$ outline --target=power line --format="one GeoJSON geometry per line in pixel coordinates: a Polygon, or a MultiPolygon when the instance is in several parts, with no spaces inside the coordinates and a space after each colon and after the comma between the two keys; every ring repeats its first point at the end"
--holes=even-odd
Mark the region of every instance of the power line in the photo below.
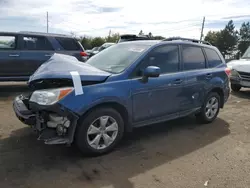
{"type": "Polygon", "coordinates": [[[203,17],[203,19],[201,31],[200,39],[201,41],[203,37],[203,33],[205,21],[205,17],[203,17]]]}

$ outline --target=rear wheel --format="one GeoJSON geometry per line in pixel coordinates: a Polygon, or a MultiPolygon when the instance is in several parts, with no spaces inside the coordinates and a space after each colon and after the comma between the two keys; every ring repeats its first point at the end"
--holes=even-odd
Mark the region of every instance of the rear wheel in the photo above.
{"type": "Polygon", "coordinates": [[[96,155],[100,155],[111,151],[117,144],[123,136],[124,128],[124,122],[120,114],[115,110],[111,108],[99,108],[89,113],[83,120],[79,126],[76,133],[76,143],[81,152],[96,155]]]}
{"type": "Polygon", "coordinates": [[[219,112],[220,108],[220,97],[218,93],[212,92],[207,96],[207,97],[201,109],[201,111],[198,115],[197,113],[197,119],[203,123],[209,123],[213,121],[217,116],[219,112]]]}
{"type": "Polygon", "coordinates": [[[241,86],[236,84],[231,84],[231,89],[236,92],[238,92],[241,88],[241,86]]]}

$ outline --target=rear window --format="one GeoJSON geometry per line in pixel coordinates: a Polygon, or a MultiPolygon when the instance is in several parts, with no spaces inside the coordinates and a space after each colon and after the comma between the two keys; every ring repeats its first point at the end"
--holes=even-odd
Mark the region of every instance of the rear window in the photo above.
{"type": "Polygon", "coordinates": [[[207,57],[208,63],[208,67],[211,68],[215,67],[221,64],[222,64],[222,60],[221,59],[216,51],[211,49],[206,48],[204,49],[207,57]]]}
{"type": "Polygon", "coordinates": [[[72,51],[80,51],[82,50],[79,44],[76,40],[72,38],[56,37],[56,39],[65,50],[72,51]]]}
{"type": "Polygon", "coordinates": [[[102,70],[113,73],[119,73],[123,71],[133,63],[139,57],[140,57],[143,52],[150,48],[150,45],[135,44],[127,43],[121,43],[112,46],[100,52],[96,55],[90,58],[86,63],[87,63],[101,70],[102,70]]]}

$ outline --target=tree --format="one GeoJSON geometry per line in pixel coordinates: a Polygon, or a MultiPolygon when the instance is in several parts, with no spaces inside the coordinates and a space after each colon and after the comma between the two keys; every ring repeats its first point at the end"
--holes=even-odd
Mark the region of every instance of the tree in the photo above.
{"type": "MultiPolygon", "coordinates": [[[[108,36],[104,37],[97,37],[91,38],[93,37],[83,36],[76,39],[82,44],[85,49],[92,49],[94,47],[98,47],[102,45],[103,43],[108,42],[117,43],[120,37],[119,33],[113,33],[112,35],[111,31],[108,36]]],[[[156,40],[160,40],[165,39],[164,37],[160,36],[153,36],[151,32],[150,31],[149,35],[152,39],[156,40]]],[[[76,37],[76,35],[72,32],[71,31],[71,35],[76,37]]],[[[139,32],[143,34],[143,31],[142,30],[139,32]]]]}
{"type": "Polygon", "coordinates": [[[80,42],[83,46],[85,49],[91,49],[92,48],[91,39],[92,38],[89,38],[85,36],[80,38],[80,42]]]}
{"type": "Polygon", "coordinates": [[[220,33],[221,32],[215,31],[209,31],[205,37],[204,40],[210,43],[214,46],[217,46],[218,48],[218,41],[220,33]]]}
{"type": "Polygon", "coordinates": [[[223,30],[219,31],[209,31],[206,36],[205,39],[207,41],[218,48],[224,57],[227,55],[230,55],[236,52],[237,52],[238,34],[238,33],[235,29],[235,27],[232,20],[230,20],[223,30]]]}
{"type": "Polygon", "coordinates": [[[116,33],[112,34],[112,35],[105,38],[105,41],[108,42],[116,43],[119,39],[120,37],[119,33],[116,33]]]}
{"type": "Polygon", "coordinates": [[[139,35],[144,35],[143,31],[141,30],[139,33],[139,35]]]}
{"type": "Polygon", "coordinates": [[[239,39],[238,50],[240,51],[241,55],[245,53],[246,49],[250,46],[250,26],[249,22],[245,23],[245,21],[241,26],[239,33],[239,39]]]}
{"type": "Polygon", "coordinates": [[[223,51],[225,55],[229,55],[233,53],[237,48],[238,38],[238,33],[235,29],[235,28],[234,24],[232,20],[230,20],[223,30],[222,29],[221,34],[218,41],[220,45],[223,44],[223,51]]]}
{"type": "Polygon", "coordinates": [[[105,39],[101,37],[96,37],[91,40],[91,44],[92,48],[94,47],[98,47],[105,43],[105,39]]]}

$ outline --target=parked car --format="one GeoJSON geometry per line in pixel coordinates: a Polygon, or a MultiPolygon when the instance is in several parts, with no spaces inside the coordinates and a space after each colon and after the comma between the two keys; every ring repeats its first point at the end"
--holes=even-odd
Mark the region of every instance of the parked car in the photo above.
{"type": "Polygon", "coordinates": [[[98,53],[100,48],[101,47],[94,47],[94,48],[88,51],[86,51],[88,55],[89,58],[98,53]]]}
{"type": "Polygon", "coordinates": [[[104,44],[100,46],[97,50],[93,51],[90,53],[89,54],[89,58],[97,54],[107,48],[115,44],[116,43],[104,43],[104,44]]]}
{"type": "Polygon", "coordinates": [[[76,58],[56,54],[38,69],[29,80],[29,85],[33,92],[17,96],[14,101],[14,110],[18,118],[23,122],[29,125],[39,132],[39,139],[44,140],[46,144],[70,144],[74,141],[81,151],[96,154],[101,154],[111,151],[118,143],[126,132],[130,132],[133,128],[166,121],[194,114],[202,123],[209,123],[215,120],[220,110],[228,100],[229,94],[229,77],[230,71],[227,67],[224,59],[218,49],[204,42],[179,38],[172,38],[161,41],[135,41],[116,44],[89,59],[86,63],[79,63],[76,58]]]}
{"type": "Polygon", "coordinates": [[[74,56],[80,61],[86,61],[87,55],[84,51],[84,49],[80,43],[75,39],[70,36],[64,35],[43,33],[31,32],[0,32],[0,67],[1,65],[0,74],[0,81],[25,81],[29,79],[29,76],[33,74],[39,66],[49,59],[54,53],[60,53],[74,56]]]}
{"type": "Polygon", "coordinates": [[[242,87],[249,88],[250,88],[250,46],[239,60],[233,60],[227,63],[227,66],[231,68],[231,73],[230,77],[231,89],[236,92],[240,90],[242,87]]]}
{"type": "Polygon", "coordinates": [[[88,55],[95,51],[96,51],[100,48],[99,47],[95,47],[90,50],[87,50],[85,51],[88,55]]]}
{"type": "Polygon", "coordinates": [[[125,35],[121,35],[119,41],[118,39],[118,43],[131,41],[142,40],[152,40],[149,36],[145,35],[141,35],[127,34],[123,34],[125,35]]]}

